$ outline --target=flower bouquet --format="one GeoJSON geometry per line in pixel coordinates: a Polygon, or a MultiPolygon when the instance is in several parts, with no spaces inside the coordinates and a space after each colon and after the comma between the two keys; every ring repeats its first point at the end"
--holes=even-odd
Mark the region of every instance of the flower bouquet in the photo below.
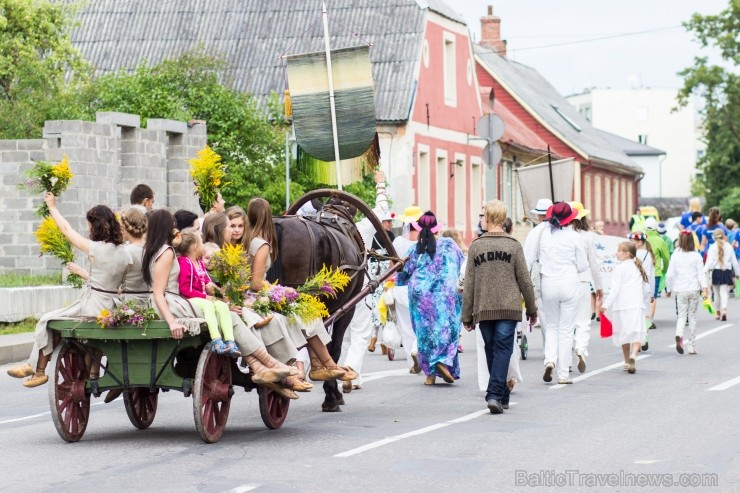
{"type": "Polygon", "coordinates": [[[109,328],[124,325],[130,325],[145,329],[145,325],[148,321],[157,320],[158,316],[156,312],[152,307],[141,304],[135,301],[126,301],[112,310],[103,309],[97,317],[97,323],[103,328],[109,328]]]}
{"type": "Polygon", "coordinates": [[[207,146],[196,154],[196,158],[189,161],[190,167],[190,173],[195,185],[195,192],[199,197],[199,204],[204,213],[208,212],[217,198],[221,187],[229,184],[222,181],[226,175],[226,166],[222,161],[220,155],[215,152],[208,146],[207,146]]]}
{"type": "Polygon", "coordinates": [[[244,305],[244,294],[249,288],[251,281],[251,270],[247,253],[240,244],[234,245],[225,243],[220,251],[214,253],[211,257],[209,274],[213,279],[221,288],[221,292],[223,296],[229,303],[240,306],[244,305]]]}
{"type": "MultiPolygon", "coordinates": [[[[74,254],[70,243],[61,231],[52,217],[45,217],[34,234],[40,247],[41,254],[49,254],[56,257],[61,261],[63,266],[74,260],[74,254]]],[[[79,288],[84,284],[84,281],[78,274],[70,274],[67,278],[67,283],[79,288]]]]}
{"type": "MultiPolygon", "coordinates": [[[[52,192],[56,197],[66,190],[71,180],[74,176],[70,169],[68,160],[65,155],[62,160],[56,164],[52,164],[42,161],[36,161],[31,169],[26,172],[27,179],[18,185],[19,189],[24,190],[34,195],[37,195],[44,192],[52,192]]],[[[43,202],[36,211],[39,216],[43,218],[49,216],[50,212],[45,202],[43,202]]]]}
{"type": "Polygon", "coordinates": [[[248,298],[247,303],[253,310],[261,315],[265,316],[271,312],[279,313],[290,318],[297,316],[304,320],[312,320],[316,318],[322,318],[329,315],[328,309],[320,297],[325,296],[331,298],[336,298],[338,292],[343,290],[348,284],[351,278],[340,270],[333,270],[324,266],[321,271],[296,289],[275,283],[266,286],[257,293],[248,298]]]}

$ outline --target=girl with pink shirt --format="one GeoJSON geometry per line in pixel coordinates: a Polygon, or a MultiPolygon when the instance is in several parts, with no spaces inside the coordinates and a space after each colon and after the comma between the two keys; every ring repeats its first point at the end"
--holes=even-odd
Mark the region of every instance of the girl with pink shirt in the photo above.
{"type": "Polygon", "coordinates": [[[214,296],[216,287],[209,276],[202,260],[203,252],[203,246],[199,231],[193,228],[188,228],[177,234],[172,243],[179,255],[177,259],[180,267],[179,280],[180,294],[201,310],[205,317],[211,339],[211,351],[218,354],[225,354],[235,357],[241,356],[240,350],[234,340],[233,329],[230,310],[228,305],[214,296]]]}

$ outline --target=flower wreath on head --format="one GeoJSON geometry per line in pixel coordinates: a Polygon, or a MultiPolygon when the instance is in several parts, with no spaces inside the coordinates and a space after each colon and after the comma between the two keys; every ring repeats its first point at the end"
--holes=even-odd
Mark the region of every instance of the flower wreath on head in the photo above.
{"type": "Polygon", "coordinates": [[[195,186],[195,192],[199,197],[199,204],[204,213],[211,209],[214,202],[216,202],[220,189],[229,184],[223,181],[226,176],[226,170],[227,166],[222,162],[221,156],[214,151],[208,146],[197,153],[196,158],[189,161],[190,167],[189,171],[195,186]]]}

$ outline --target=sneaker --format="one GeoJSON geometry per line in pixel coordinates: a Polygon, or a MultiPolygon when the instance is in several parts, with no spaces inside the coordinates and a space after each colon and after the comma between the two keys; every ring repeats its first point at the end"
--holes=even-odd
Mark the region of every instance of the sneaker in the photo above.
{"type": "Polygon", "coordinates": [[[650,342],[646,341],[645,342],[641,347],[641,351],[647,351],[649,348],[649,343],[650,342]]]}
{"type": "Polygon", "coordinates": [[[649,327],[649,330],[653,330],[657,329],[656,325],[652,322],[651,323],[649,327]]]}
{"type": "Polygon", "coordinates": [[[227,340],[226,342],[225,340],[226,350],[226,354],[234,358],[238,358],[242,355],[239,348],[235,341],[231,340],[227,340]]]}
{"type": "Polygon", "coordinates": [[[562,385],[563,384],[573,384],[573,380],[567,378],[565,379],[558,379],[557,383],[562,385]]]}
{"type": "Polygon", "coordinates": [[[543,380],[548,383],[552,381],[552,371],[553,371],[555,367],[554,363],[550,362],[548,362],[545,366],[545,372],[544,370],[543,380]]]}
{"type": "Polygon", "coordinates": [[[596,319],[596,313],[594,312],[592,312],[591,319],[592,321],[596,319]]]}
{"type": "Polygon", "coordinates": [[[631,355],[629,359],[628,372],[629,374],[633,374],[636,373],[635,360],[635,355],[631,355]]]}
{"type": "Polygon", "coordinates": [[[628,371],[630,366],[629,363],[624,363],[623,366],[623,371],[628,371]]]}
{"type": "Polygon", "coordinates": [[[228,348],[221,338],[211,340],[210,347],[211,352],[221,355],[228,353],[228,348]]]}
{"type": "Polygon", "coordinates": [[[586,370],[586,360],[584,355],[582,354],[577,354],[578,356],[578,362],[577,367],[580,373],[584,373],[586,370]]]}
{"type": "Polygon", "coordinates": [[[676,351],[680,354],[684,354],[683,344],[683,340],[681,336],[676,335],[675,337],[676,345],[676,351]]]}
{"type": "Polygon", "coordinates": [[[509,403],[501,403],[501,405],[504,410],[508,410],[509,408],[509,403]]]}
{"type": "Polygon", "coordinates": [[[494,399],[491,399],[487,401],[487,406],[490,411],[491,414],[499,414],[503,413],[504,408],[503,407],[499,401],[494,399]]]}
{"type": "Polygon", "coordinates": [[[691,355],[696,355],[697,353],[695,346],[691,345],[690,345],[688,349],[688,354],[691,355]]]}

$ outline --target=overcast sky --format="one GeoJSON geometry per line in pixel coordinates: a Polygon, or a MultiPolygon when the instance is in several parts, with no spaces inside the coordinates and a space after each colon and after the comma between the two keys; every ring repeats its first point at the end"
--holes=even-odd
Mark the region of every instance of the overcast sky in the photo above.
{"type": "Polygon", "coordinates": [[[565,95],[576,93],[591,87],[605,88],[654,87],[680,88],[682,81],[675,73],[692,64],[694,56],[703,54],[698,45],[680,24],[696,12],[703,14],[716,14],[727,7],[728,0],[446,0],[447,4],[464,16],[475,40],[480,40],[480,17],[486,14],[487,5],[493,5],[494,15],[501,17],[502,38],[508,41],[508,56],[537,70],[565,95]],[[662,30],[654,32],[561,46],[541,47],[543,46],[658,29],[662,30]]]}

